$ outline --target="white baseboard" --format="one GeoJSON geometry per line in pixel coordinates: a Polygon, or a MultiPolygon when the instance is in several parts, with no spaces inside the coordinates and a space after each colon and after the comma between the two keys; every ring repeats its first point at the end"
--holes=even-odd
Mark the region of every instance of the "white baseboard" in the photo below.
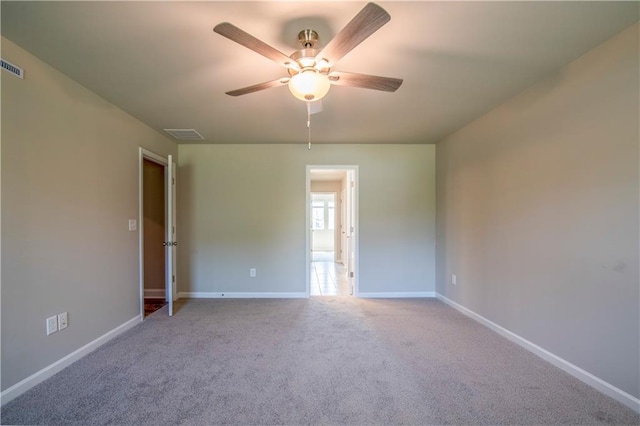
{"type": "Polygon", "coordinates": [[[464,314],[491,329],[504,337],[526,349],[564,371],[606,395],[625,405],[640,414],[640,400],[632,395],[616,387],[558,356],[531,342],[457,303],[436,292],[436,297],[440,300],[464,314]]]}
{"type": "Polygon", "coordinates": [[[164,289],[144,289],[144,298],[165,298],[166,290],[164,289]]]}
{"type": "Polygon", "coordinates": [[[12,386],[0,393],[0,405],[3,405],[45,380],[49,378],[74,362],[78,360],[118,335],[128,330],[142,321],[140,314],[73,352],[35,373],[12,386]]]}
{"type": "Polygon", "coordinates": [[[359,292],[357,297],[362,298],[435,298],[437,294],[433,291],[428,291],[426,292],[359,292]]]}
{"type": "Polygon", "coordinates": [[[305,298],[307,297],[306,293],[290,292],[180,292],[178,297],[191,298],[305,298]]]}

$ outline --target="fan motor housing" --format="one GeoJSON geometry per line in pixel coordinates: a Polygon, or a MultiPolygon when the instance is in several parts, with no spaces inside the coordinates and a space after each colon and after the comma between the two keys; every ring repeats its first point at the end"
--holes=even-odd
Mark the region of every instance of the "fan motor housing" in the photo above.
{"type": "MultiPolygon", "coordinates": [[[[302,49],[292,53],[289,57],[295,61],[300,67],[300,69],[312,68],[316,66],[315,59],[320,50],[317,49],[302,49]]],[[[300,71],[293,69],[289,68],[288,73],[293,76],[300,71]]],[[[329,71],[324,69],[318,71],[325,73],[329,71]]]]}

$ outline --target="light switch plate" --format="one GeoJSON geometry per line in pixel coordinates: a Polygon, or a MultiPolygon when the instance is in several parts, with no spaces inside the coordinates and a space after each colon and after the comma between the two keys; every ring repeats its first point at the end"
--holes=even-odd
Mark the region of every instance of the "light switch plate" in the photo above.
{"type": "Polygon", "coordinates": [[[46,319],[46,332],[47,336],[53,333],[57,332],[58,329],[57,316],[53,316],[46,319]]]}
{"type": "Polygon", "coordinates": [[[134,219],[129,219],[129,223],[128,221],[129,227],[129,231],[136,231],[137,229],[137,221],[134,219]]]}

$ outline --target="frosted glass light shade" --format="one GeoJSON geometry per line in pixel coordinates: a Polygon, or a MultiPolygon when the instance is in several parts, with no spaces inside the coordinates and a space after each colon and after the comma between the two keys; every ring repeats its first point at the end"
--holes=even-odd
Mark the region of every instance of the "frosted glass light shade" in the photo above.
{"type": "Polygon", "coordinates": [[[312,69],[305,70],[293,76],[289,81],[288,85],[291,92],[296,98],[307,102],[320,100],[322,98],[328,93],[331,85],[327,75],[321,74],[312,69]]]}

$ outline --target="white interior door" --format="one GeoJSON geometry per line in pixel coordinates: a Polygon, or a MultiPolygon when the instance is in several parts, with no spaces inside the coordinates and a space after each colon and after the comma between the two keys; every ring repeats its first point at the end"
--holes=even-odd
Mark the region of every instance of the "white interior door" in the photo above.
{"type": "Polygon", "coordinates": [[[341,241],[340,246],[340,261],[345,267],[348,263],[347,258],[348,258],[347,229],[347,208],[348,204],[346,201],[345,190],[346,180],[345,180],[342,187],[340,197],[340,207],[341,213],[340,230],[340,237],[341,241]]]}
{"type": "Polygon", "coordinates": [[[356,217],[355,213],[356,197],[355,176],[354,172],[351,170],[347,172],[347,196],[348,200],[347,215],[347,219],[348,257],[348,276],[351,294],[355,295],[356,248],[355,245],[356,241],[355,228],[356,228],[355,223],[356,217]]]}
{"type": "Polygon", "coordinates": [[[166,293],[168,301],[168,310],[169,316],[173,316],[173,303],[175,299],[176,291],[176,253],[177,243],[176,239],[175,218],[175,166],[173,162],[172,155],[169,155],[167,169],[167,228],[166,261],[166,293]]]}

